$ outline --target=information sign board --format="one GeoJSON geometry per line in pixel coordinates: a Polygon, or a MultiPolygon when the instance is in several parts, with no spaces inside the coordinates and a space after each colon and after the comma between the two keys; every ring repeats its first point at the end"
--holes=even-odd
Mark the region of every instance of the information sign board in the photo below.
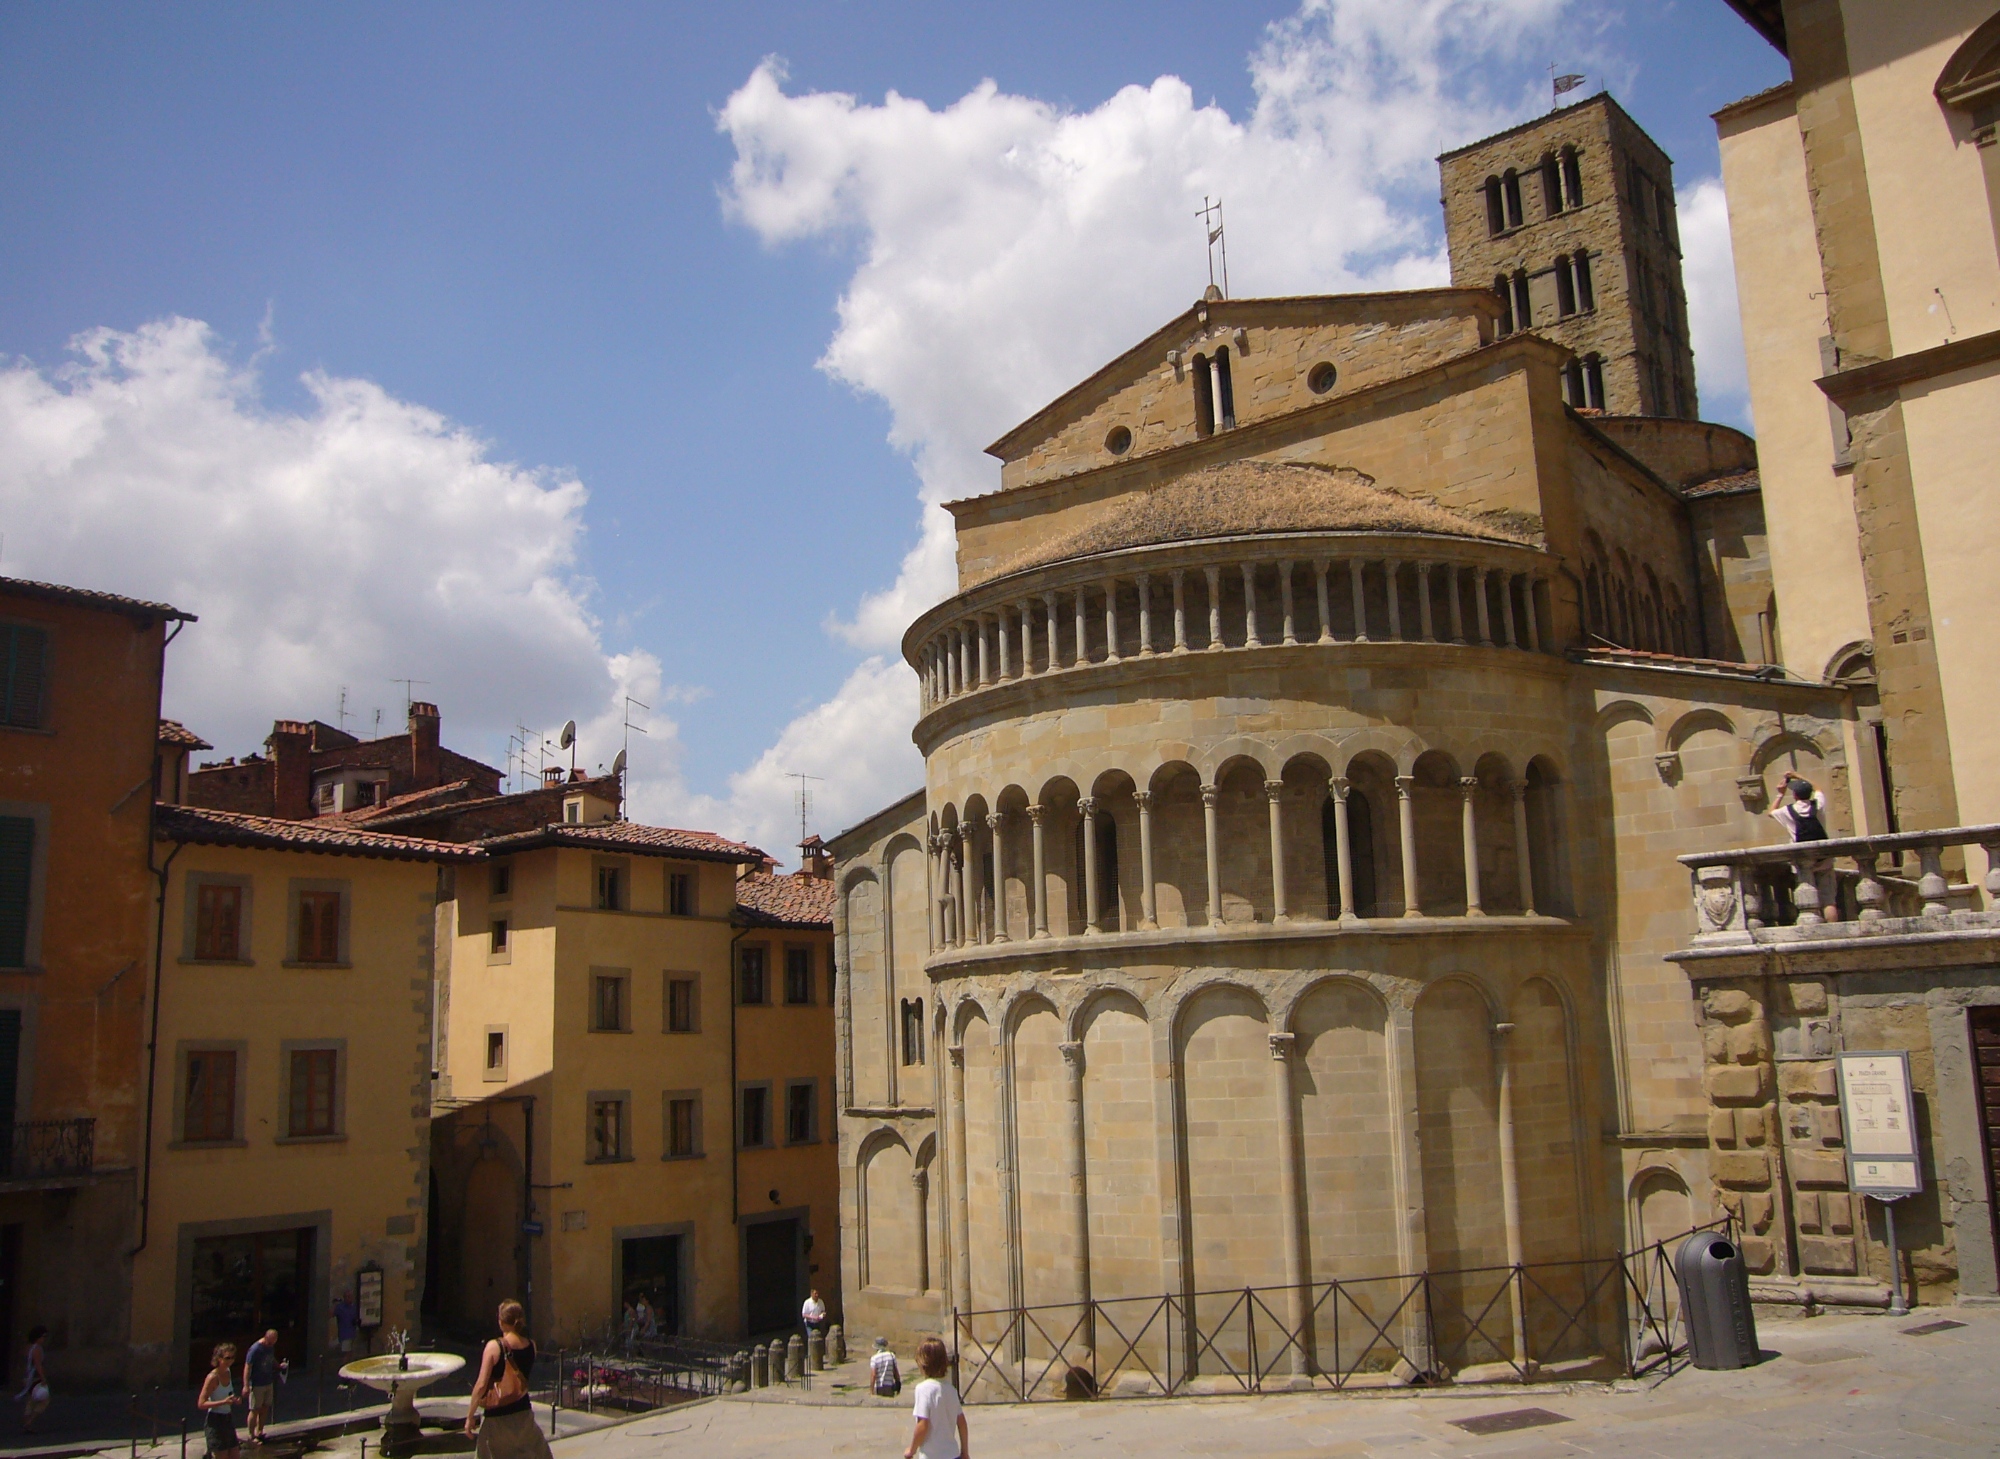
{"type": "Polygon", "coordinates": [[[1884,1200],[1915,1194],[1923,1190],[1907,1053],[1900,1051],[1840,1053],[1836,1058],[1850,1188],[1857,1193],[1884,1200]]]}

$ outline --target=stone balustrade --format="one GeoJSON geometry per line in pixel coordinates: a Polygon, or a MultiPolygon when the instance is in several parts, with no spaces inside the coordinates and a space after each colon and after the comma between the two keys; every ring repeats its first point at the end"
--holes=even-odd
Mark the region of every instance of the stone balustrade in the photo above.
{"type": "Polygon", "coordinates": [[[2000,903],[2000,825],[1989,824],[1928,831],[1803,842],[1701,853],[1677,858],[1689,868],[1697,931],[1694,944],[1920,933],[2000,922],[2000,914],[1976,910],[1977,888],[1947,879],[1945,861],[1951,848],[1982,847],[1989,865],[1982,884],[1989,907],[2000,903]]]}
{"type": "Polygon", "coordinates": [[[1346,534],[1218,542],[1136,550],[1078,559],[993,580],[923,615],[905,637],[905,655],[919,674],[925,712],[990,688],[1088,668],[1165,655],[1392,642],[1553,652],[1546,559],[1534,549],[1462,539],[1346,534]]]}

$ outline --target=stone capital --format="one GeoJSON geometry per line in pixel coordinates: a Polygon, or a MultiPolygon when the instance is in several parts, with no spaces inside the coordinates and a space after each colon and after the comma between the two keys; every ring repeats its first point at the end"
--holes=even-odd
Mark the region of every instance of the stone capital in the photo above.
{"type": "Polygon", "coordinates": [[[954,1069],[963,1070],[965,1051],[962,1044],[947,1045],[947,1055],[951,1065],[954,1069]]]}
{"type": "Polygon", "coordinates": [[[1037,803],[1029,805],[1025,808],[1032,824],[1038,828],[1042,823],[1046,807],[1037,803]]]}
{"type": "Polygon", "coordinates": [[[988,814],[985,818],[986,826],[993,832],[1000,832],[1004,825],[1004,814],[996,811],[988,814]]]}
{"type": "Polygon", "coordinates": [[[1097,810],[1097,805],[1095,797],[1089,796],[1079,797],[1077,802],[1079,813],[1086,818],[1093,818],[1097,810]]]}
{"type": "Polygon", "coordinates": [[[1268,1040],[1270,1055],[1274,1060],[1283,1062],[1291,1058],[1295,1051],[1296,1035],[1288,1031],[1269,1033],[1268,1040]]]}
{"type": "Polygon", "coordinates": [[[1399,775],[1394,778],[1394,782],[1399,798],[1406,801],[1413,799],[1413,793],[1416,783],[1415,777],[1410,775],[1399,775]]]}
{"type": "Polygon", "coordinates": [[[1461,776],[1458,783],[1465,798],[1469,800],[1475,795],[1480,785],[1480,781],[1477,776],[1461,776]]]}
{"type": "Polygon", "coordinates": [[[1219,794],[1219,786],[1205,784],[1200,787],[1201,798],[1205,808],[1212,809],[1218,804],[1219,794]]]}
{"type": "Polygon", "coordinates": [[[1080,1041],[1062,1041],[1058,1046],[1068,1073],[1074,1076],[1082,1076],[1084,1062],[1084,1044],[1080,1041]]]}
{"type": "Polygon", "coordinates": [[[1279,801],[1282,797],[1285,788],[1282,779],[1273,779],[1264,781],[1264,789],[1268,798],[1274,802],[1279,801]]]}
{"type": "MultiPolygon", "coordinates": [[[[1144,813],[1150,808],[1153,797],[1152,792],[1145,790],[1134,790],[1131,796],[1136,806],[1144,813]]],[[[1996,857],[1994,864],[2000,867],[2000,857],[1996,857]]]]}
{"type": "Polygon", "coordinates": [[[1349,780],[1343,777],[1335,777],[1329,781],[1329,791],[1337,800],[1345,802],[1351,792],[1352,784],[1349,780]]]}

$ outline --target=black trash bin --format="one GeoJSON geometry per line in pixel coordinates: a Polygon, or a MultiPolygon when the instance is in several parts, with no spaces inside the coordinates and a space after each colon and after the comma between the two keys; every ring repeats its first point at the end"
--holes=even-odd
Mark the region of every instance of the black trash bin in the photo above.
{"type": "Polygon", "coordinates": [[[1760,1357],[1745,1265],[1737,1245],[1720,1232],[1697,1232],[1681,1244],[1674,1261],[1693,1366],[1703,1369],[1735,1369],[1755,1365],[1760,1357]]]}

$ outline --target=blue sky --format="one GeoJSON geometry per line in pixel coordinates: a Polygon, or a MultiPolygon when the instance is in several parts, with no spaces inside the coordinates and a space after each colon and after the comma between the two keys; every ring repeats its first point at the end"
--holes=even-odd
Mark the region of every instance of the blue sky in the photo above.
{"type": "MultiPolygon", "coordinates": [[[[823,775],[817,823],[829,831],[916,783],[896,631],[950,580],[934,503],[998,480],[977,446],[1193,297],[1205,279],[1189,190],[1227,197],[1238,294],[1439,281],[1434,153],[1545,106],[1549,62],[1604,82],[1677,159],[1694,303],[1733,316],[1719,198],[1691,193],[1716,167],[1710,110],[1782,77],[1782,61],[1717,0],[1586,6],[1555,0],[1341,0],[1329,4],[939,5],[0,7],[0,571],[175,598],[204,617],[175,650],[168,705],[230,753],[252,749],[273,716],[333,715],[344,684],[360,728],[401,717],[401,675],[429,680],[454,744],[499,759],[516,718],[540,731],[575,716],[592,762],[617,750],[625,691],[653,704],[634,747],[636,811],[786,843],[787,769],[823,775]]],[[[1700,369],[1710,417],[1744,420],[1734,343],[1718,325],[1700,369]]]]}

